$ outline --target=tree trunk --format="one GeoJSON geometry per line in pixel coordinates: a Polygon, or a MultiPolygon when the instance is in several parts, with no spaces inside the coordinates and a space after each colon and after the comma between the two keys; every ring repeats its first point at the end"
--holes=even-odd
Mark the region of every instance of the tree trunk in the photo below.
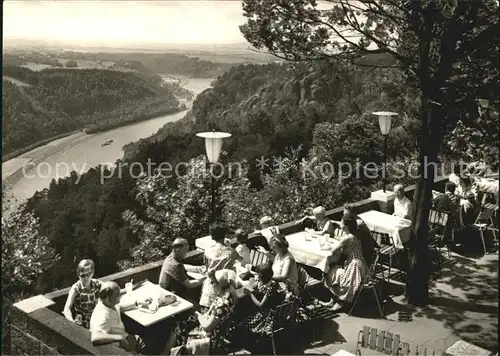
{"type": "Polygon", "coordinates": [[[437,158],[439,146],[439,126],[434,124],[440,120],[439,115],[439,111],[435,106],[431,106],[426,97],[422,101],[422,131],[419,160],[420,166],[420,177],[417,182],[413,199],[412,228],[409,247],[409,264],[406,288],[406,298],[408,303],[415,305],[422,306],[427,304],[429,299],[429,282],[430,268],[431,264],[429,259],[428,236],[429,226],[428,222],[429,214],[432,204],[432,187],[433,187],[437,164],[437,158]]]}

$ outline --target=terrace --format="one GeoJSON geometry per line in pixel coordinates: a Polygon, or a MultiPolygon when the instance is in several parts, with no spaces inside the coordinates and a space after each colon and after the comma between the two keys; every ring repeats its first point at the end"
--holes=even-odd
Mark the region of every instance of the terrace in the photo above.
{"type": "MultiPolygon", "coordinates": [[[[409,342],[411,355],[416,354],[417,346],[433,350],[438,354],[442,354],[457,341],[463,340],[493,353],[497,352],[498,306],[498,254],[473,256],[454,251],[441,267],[438,275],[433,278],[430,289],[431,301],[426,308],[412,308],[403,304],[404,283],[391,278],[389,286],[389,296],[384,302],[384,318],[374,317],[372,300],[368,294],[362,296],[353,315],[328,313],[314,322],[315,333],[298,347],[294,353],[319,354],[333,355],[342,349],[354,354],[357,346],[358,333],[365,326],[401,335],[401,341],[409,342]],[[399,317],[404,313],[412,314],[412,320],[402,321],[399,317]]],[[[70,322],[61,314],[69,288],[23,300],[14,306],[10,330],[11,354],[73,355],[77,354],[100,355],[127,355],[128,353],[114,345],[95,346],[91,343],[89,331],[70,322]]],[[[151,263],[101,278],[115,281],[122,287],[131,279],[137,281],[147,279],[156,283],[163,260],[151,263]]],[[[391,206],[383,206],[372,198],[354,203],[354,211],[359,214],[371,210],[390,210],[391,206]]],[[[201,264],[203,251],[195,250],[189,253],[185,263],[201,264]]],[[[292,234],[301,228],[295,223],[286,223],[278,227],[285,234],[292,234]]],[[[340,220],[343,208],[339,207],[326,212],[330,219],[340,220]]],[[[443,191],[445,179],[436,180],[434,189],[443,191]]],[[[406,187],[407,197],[412,197],[414,186],[406,187]]],[[[370,349],[364,349],[362,354],[375,354],[370,349]]]]}

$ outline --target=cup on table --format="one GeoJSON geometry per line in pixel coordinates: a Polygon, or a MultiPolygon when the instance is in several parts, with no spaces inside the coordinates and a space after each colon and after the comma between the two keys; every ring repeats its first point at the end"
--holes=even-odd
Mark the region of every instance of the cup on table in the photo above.
{"type": "Polygon", "coordinates": [[[252,264],[246,264],[245,267],[247,272],[251,272],[252,270],[252,264]]]}
{"type": "Polygon", "coordinates": [[[153,295],[151,298],[152,300],[150,304],[148,305],[148,309],[151,311],[155,312],[159,309],[160,301],[160,297],[161,297],[158,293],[157,295],[153,295]]]}
{"type": "Polygon", "coordinates": [[[125,290],[127,295],[130,295],[132,293],[133,289],[133,284],[132,282],[128,282],[126,283],[125,284],[125,290]]]}

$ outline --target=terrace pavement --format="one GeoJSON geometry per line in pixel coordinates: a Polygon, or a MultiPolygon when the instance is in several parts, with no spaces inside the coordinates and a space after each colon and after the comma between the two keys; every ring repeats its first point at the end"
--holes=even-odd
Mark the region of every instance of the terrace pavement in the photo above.
{"type": "MultiPolygon", "coordinates": [[[[359,304],[369,305],[371,312],[363,306],[357,307],[352,316],[342,313],[322,321],[322,325],[317,325],[318,330],[316,340],[321,340],[318,344],[314,344],[305,349],[305,354],[323,354],[332,355],[342,349],[355,354],[358,333],[365,325],[401,335],[401,340],[410,343],[411,355],[415,354],[416,347],[421,345],[440,354],[460,339],[495,353],[498,351],[498,253],[481,256],[473,256],[452,252],[451,257],[443,263],[439,274],[431,281],[430,292],[431,300],[427,307],[408,307],[404,305],[402,293],[387,300],[384,307],[386,319],[380,319],[369,316],[376,309],[373,297],[368,292],[360,298],[359,304]],[[398,321],[398,311],[410,311],[414,319],[408,322],[398,321]]],[[[362,354],[373,354],[372,350],[364,349],[362,354]]],[[[400,292],[404,289],[400,286],[400,292]]]]}

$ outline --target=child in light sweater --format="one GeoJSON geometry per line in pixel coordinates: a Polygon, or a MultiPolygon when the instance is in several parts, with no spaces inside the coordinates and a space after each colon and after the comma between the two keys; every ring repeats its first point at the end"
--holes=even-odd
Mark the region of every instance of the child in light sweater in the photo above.
{"type": "Polygon", "coordinates": [[[238,243],[238,244],[235,249],[237,253],[238,253],[242,260],[241,264],[244,266],[251,263],[250,253],[250,249],[246,246],[246,244],[248,237],[246,233],[241,229],[239,229],[235,231],[236,239],[238,243]]]}

